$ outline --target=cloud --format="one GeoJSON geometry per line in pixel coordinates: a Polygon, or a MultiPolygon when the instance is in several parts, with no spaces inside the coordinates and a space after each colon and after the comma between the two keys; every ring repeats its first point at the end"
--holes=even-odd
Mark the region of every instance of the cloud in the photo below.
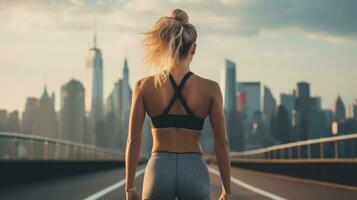
{"type": "Polygon", "coordinates": [[[252,26],[250,27],[260,30],[275,30],[279,31],[290,30],[300,31],[308,36],[312,34],[316,35],[327,36],[324,38],[341,38],[355,40],[357,39],[357,26],[354,25],[357,20],[357,14],[354,9],[357,8],[357,1],[349,0],[343,2],[336,0],[301,0],[297,1],[287,0],[276,0],[272,1],[254,0],[240,7],[240,12],[244,12],[246,13],[238,14],[237,17],[242,16],[245,20],[241,23],[246,27],[252,26]]]}
{"type": "Polygon", "coordinates": [[[340,1],[336,0],[269,0],[212,0],[208,1],[196,0],[134,0],[130,1],[120,0],[36,0],[32,1],[22,0],[0,0],[0,21],[3,26],[16,29],[25,27],[38,30],[45,29],[55,29],[69,31],[77,31],[93,29],[93,23],[97,23],[102,31],[122,31],[132,33],[144,32],[159,16],[167,14],[169,10],[179,7],[187,10],[190,15],[191,22],[195,24],[202,35],[223,37],[247,37],[258,36],[265,32],[283,33],[287,31],[299,32],[310,39],[317,39],[323,41],[348,43],[352,41],[357,43],[357,26],[355,26],[357,15],[355,11],[357,7],[357,1],[351,0],[340,1]]]}

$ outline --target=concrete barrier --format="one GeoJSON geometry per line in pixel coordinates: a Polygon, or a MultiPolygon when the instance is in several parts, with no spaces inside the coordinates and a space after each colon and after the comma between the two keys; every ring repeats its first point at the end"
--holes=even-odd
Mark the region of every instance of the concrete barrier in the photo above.
{"type": "Polygon", "coordinates": [[[124,167],[125,164],[124,161],[111,161],[113,160],[106,161],[102,160],[92,161],[77,161],[73,160],[69,161],[57,160],[15,160],[9,160],[5,161],[3,159],[0,163],[0,187],[6,187],[26,183],[43,180],[73,175],[77,174],[88,173],[100,170],[104,170],[106,169],[124,167]]]}
{"type": "Polygon", "coordinates": [[[265,172],[273,173],[295,177],[322,181],[353,186],[357,186],[357,162],[353,162],[329,161],[328,162],[324,161],[288,161],[266,160],[249,160],[247,159],[245,160],[232,161],[232,166],[235,166],[243,168],[265,172]]]}

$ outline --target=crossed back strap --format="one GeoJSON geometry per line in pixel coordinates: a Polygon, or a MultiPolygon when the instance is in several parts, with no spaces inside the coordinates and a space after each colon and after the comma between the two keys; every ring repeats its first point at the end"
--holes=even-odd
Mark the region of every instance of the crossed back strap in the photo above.
{"type": "Polygon", "coordinates": [[[168,114],[168,113],[174,104],[175,101],[178,97],[184,107],[188,115],[193,115],[193,113],[191,109],[189,107],[186,101],[182,95],[181,92],[181,90],[189,77],[193,74],[191,71],[190,71],[185,74],[180,83],[177,87],[177,85],[174,79],[170,73],[169,75],[169,79],[171,83],[175,90],[174,96],[172,98],[170,102],[162,114],[168,114]]]}

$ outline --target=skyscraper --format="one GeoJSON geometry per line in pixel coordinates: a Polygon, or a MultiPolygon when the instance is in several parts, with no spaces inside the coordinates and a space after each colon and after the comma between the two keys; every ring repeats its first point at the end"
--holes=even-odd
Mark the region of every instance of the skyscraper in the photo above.
{"type": "Polygon", "coordinates": [[[280,141],[280,143],[287,143],[291,141],[293,139],[291,135],[291,127],[290,118],[289,118],[287,109],[282,105],[280,105],[277,110],[277,112],[276,116],[273,121],[274,121],[273,126],[273,133],[274,137],[280,141]]]}
{"type": "Polygon", "coordinates": [[[224,109],[226,122],[226,126],[227,134],[231,151],[239,151],[244,149],[244,137],[243,132],[239,130],[241,121],[239,114],[236,108],[237,107],[236,100],[236,67],[235,63],[230,60],[226,59],[225,61],[225,65],[221,73],[221,89],[223,97],[224,105],[224,109]]]}
{"type": "Polygon", "coordinates": [[[308,139],[312,139],[316,138],[327,137],[329,134],[329,125],[327,119],[328,117],[326,112],[322,110],[316,110],[314,111],[310,111],[308,114],[308,139]]]}
{"type": "Polygon", "coordinates": [[[300,119],[299,120],[300,123],[298,129],[298,139],[300,140],[304,140],[308,139],[308,113],[311,107],[310,105],[312,101],[311,102],[310,91],[310,87],[308,83],[306,82],[299,82],[297,85],[297,96],[295,100],[295,107],[298,115],[300,119]]]}
{"type": "Polygon", "coordinates": [[[223,98],[224,105],[224,109],[227,111],[232,111],[236,109],[236,66],[234,62],[226,58],[225,62],[225,66],[221,74],[221,80],[222,82],[221,87],[223,98]]]}
{"type": "Polygon", "coordinates": [[[85,132],[85,92],[84,87],[82,83],[76,80],[72,79],[66,84],[62,86],[61,91],[61,97],[60,120],[60,138],[71,141],[82,143],[86,143],[85,132]]]}
{"type": "Polygon", "coordinates": [[[251,128],[259,124],[259,129],[261,129],[263,124],[261,118],[262,120],[261,103],[261,95],[260,82],[236,82],[236,90],[240,95],[243,95],[244,102],[238,102],[238,107],[242,108],[240,114],[243,120],[241,129],[242,128],[245,135],[244,135],[246,142],[246,148],[250,148],[256,145],[261,146],[257,143],[256,139],[252,139],[251,135],[256,131],[251,128]],[[259,123],[256,122],[259,121],[259,123]]]}
{"type": "Polygon", "coordinates": [[[97,38],[95,32],[93,42],[94,42],[93,47],[89,49],[89,52],[87,61],[87,65],[92,71],[92,91],[91,112],[89,121],[90,129],[88,129],[92,131],[91,135],[95,143],[96,139],[99,139],[101,135],[104,132],[103,127],[104,121],[103,88],[103,63],[101,50],[97,46],[97,38]]]}
{"type": "Polygon", "coordinates": [[[265,117],[265,121],[266,129],[268,133],[271,133],[271,126],[273,115],[275,114],[276,110],[276,106],[277,106],[275,98],[274,98],[272,93],[270,89],[266,86],[264,86],[264,98],[263,103],[264,101],[264,108],[263,106],[265,117]]]}
{"type": "Polygon", "coordinates": [[[33,134],[34,132],[34,123],[36,110],[38,102],[38,99],[34,97],[28,97],[26,103],[24,111],[22,114],[21,131],[24,133],[33,134]]]}
{"type": "Polygon", "coordinates": [[[295,100],[293,95],[291,94],[287,94],[283,93],[281,94],[280,95],[280,105],[284,106],[288,113],[289,119],[291,120],[292,111],[295,109],[295,100]]]}
{"type": "Polygon", "coordinates": [[[296,85],[298,86],[297,90],[298,88],[297,92],[297,96],[301,98],[310,98],[310,88],[309,83],[305,82],[300,82],[296,85]]]}
{"type": "Polygon", "coordinates": [[[322,100],[321,97],[315,96],[317,97],[311,97],[310,100],[310,106],[308,114],[308,138],[310,139],[324,137],[328,136],[329,132],[328,114],[326,111],[322,110],[321,104],[322,100]]]}
{"type": "Polygon", "coordinates": [[[53,93],[51,98],[47,91],[47,87],[45,86],[43,93],[41,97],[38,102],[35,114],[34,127],[34,133],[38,135],[49,137],[58,138],[58,131],[57,118],[55,110],[54,100],[55,98],[53,93]]]}
{"type": "Polygon", "coordinates": [[[343,102],[341,97],[339,95],[335,103],[334,108],[334,120],[338,122],[340,122],[346,119],[346,111],[345,106],[343,102]]]}
{"type": "Polygon", "coordinates": [[[107,140],[106,144],[110,147],[114,147],[123,151],[125,150],[128,131],[129,119],[130,110],[131,106],[131,96],[132,92],[129,83],[129,75],[128,62],[125,58],[123,69],[123,77],[116,82],[106,101],[106,107],[105,111],[106,119],[106,134],[107,140]]]}
{"type": "Polygon", "coordinates": [[[121,86],[122,81],[120,78],[118,81],[114,83],[114,87],[107,98],[105,108],[105,118],[106,123],[105,128],[105,135],[106,139],[108,140],[107,145],[110,148],[114,148],[118,149],[123,150],[123,145],[119,139],[119,138],[121,131],[120,125],[121,120],[120,119],[121,113],[120,108],[121,110],[120,104],[121,106],[121,86]]]}

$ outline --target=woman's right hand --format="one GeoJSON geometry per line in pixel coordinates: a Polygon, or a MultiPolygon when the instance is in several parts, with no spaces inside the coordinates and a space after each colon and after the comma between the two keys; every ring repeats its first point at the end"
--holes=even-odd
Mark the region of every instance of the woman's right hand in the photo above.
{"type": "Polygon", "coordinates": [[[225,194],[227,193],[222,192],[220,196],[219,200],[232,200],[233,199],[230,194],[225,194]]]}
{"type": "Polygon", "coordinates": [[[141,198],[138,194],[137,191],[132,191],[130,192],[126,192],[126,200],[141,200],[141,198]]]}

